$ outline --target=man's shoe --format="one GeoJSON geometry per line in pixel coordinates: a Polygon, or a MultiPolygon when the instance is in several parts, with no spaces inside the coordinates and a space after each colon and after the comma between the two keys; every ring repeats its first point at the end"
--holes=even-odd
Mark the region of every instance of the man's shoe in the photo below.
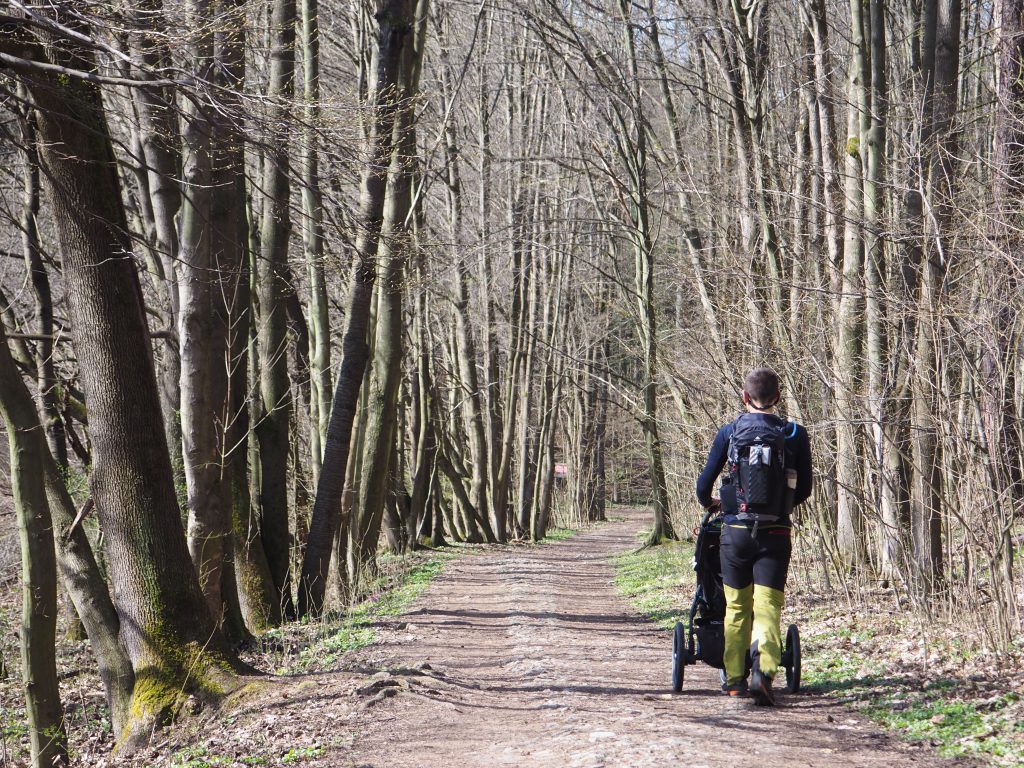
{"type": "Polygon", "coordinates": [[[730,684],[723,683],[722,688],[723,693],[731,697],[744,697],[748,695],[748,683],[746,679],[744,679],[739,682],[730,684]]]}
{"type": "Polygon", "coordinates": [[[761,673],[756,662],[752,671],[751,681],[749,691],[756,704],[760,706],[775,706],[775,699],[772,690],[772,682],[771,678],[761,673]]]}

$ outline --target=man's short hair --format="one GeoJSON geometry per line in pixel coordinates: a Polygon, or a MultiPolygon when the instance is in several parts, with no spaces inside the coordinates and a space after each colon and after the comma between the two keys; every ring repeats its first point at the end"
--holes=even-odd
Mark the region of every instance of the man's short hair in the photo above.
{"type": "Polygon", "coordinates": [[[772,369],[765,367],[760,367],[752,370],[747,374],[744,380],[744,390],[755,405],[767,408],[775,404],[779,398],[780,390],[780,381],[778,376],[772,369]]]}

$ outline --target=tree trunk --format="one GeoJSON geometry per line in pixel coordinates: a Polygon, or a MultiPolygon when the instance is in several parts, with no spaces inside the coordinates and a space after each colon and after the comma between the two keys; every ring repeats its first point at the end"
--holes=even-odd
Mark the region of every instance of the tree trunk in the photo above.
{"type": "Polygon", "coordinates": [[[372,116],[368,141],[369,161],[363,174],[358,219],[360,226],[355,248],[356,256],[343,340],[343,357],[338,376],[324,450],[324,460],[314,504],[308,544],[304,555],[299,593],[299,615],[319,615],[322,610],[327,577],[339,516],[342,491],[349,457],[351,433],[369,352],[367,339],[369,315],[376,276],[375,262],[382,223],[387,174],[394,148],[393,129],[399,102],[397,90],[403,50],[410,35],[412,19],[411,0],[377,0],[378,40],[375,55],[375,80],[370,101],[372,116]]]}
{"type": "MultiPolygon", "coordinates": [[[[1017,372],[1013,363],[1015,302],[1019,299],[1021,282],[1013,267],[1024,240],[1020,235],[1021,209],[1024,197],[1024,79],[1024,0],[1001,0],[999,5],[998,82],[993,151],[993,204],[990,305],[987,320],[995,338],[984,340],[981,367],[983,429],[995,485],[993,489],[1000,531],[999,563],[1005,604],[1014,606],[1014,551],[1010,531],[1024,495],[1024,476],[1021,465],[1020,421],[1016,409],[1017,372]]],[[[1011,622],[1004,622],[1005,643],[1012,638],[1011,622]]]]}
{"type": "Polygon", "coordinates": [[[74,525],[78,513],[69,494],[61,469],[49,454],[42,456],[47,497],[54,527],[58,569],[64,585],[88,638],[90,647],[97,661],[114,732],[120,733],[128,721],[130,704],[134,682],[134,674],[131,663],[119,638],[120,622],[104,577],[96,561],[92,547],[81,525],[74,525]]]}
{"type": "MultiPolygon", "coordinates": [[[[182,137],[185,148],[182,182],[189,191],[184,197],[181,216],[180,255],[178,260],[180,385],[182,445],[187,494],[189,550],[212,616],[220,623],[225,544],[229,533],[229,521],[219,490],[223,425],[226,419],[227,381],[225,370],[225,328],[215,320],[214,301],[221,299],[214,287],[216,280],[214,251],[213,190],[214,126],[206,108],[192,101],[186,101],[182,137]]],[[[200,81],[210,80],[215,69],[213,32],[201,33],[190,48],[192,74],[200,81]]],[[[189,15],[196,29],[209,28],[212,14],[207,0],[194,0],[188,5],[189,15]]]]}
{"type": "Polygon", "coordinates": [[[30,109],[22,120],[22,137],[26,160],[26,170],[23,181],[24,187],[21,227],[23,254],[35,294],[37,329],[42,338],[37,342],[35,358],[39,406],[50,452],[61,467],[66,467],[68,462],[67,445],[58,399],[58,382],[55,363],[53,303],[47,271],[42,258],[37,221],[40,204],[40,186],[38,158],[35,146],[35,118],[30,109]]]}
{"type": "MultiPolygon", "coordinates": [[[[95,461],[89,483],[104,533],[107,563],[124,643],[135,673],[132,713],[119,741],[130,746],[150,737],[154,723],[162,723],[191,692],[208,699],[234,684],[237,661],[224,645],[210,615],[188,555],[166,442],[151,437],[162,432],[160,404],[140,284],[133,260],[110,135],[96,85],[76,80],[62,81],[43,73],[23,76],[35,99],[40,137],[40,161],[61,242],[70,321],[75,329],[74,345],[89,406],[89,429],[95,461]]],[[[57,65],[92,70],[92,53],[72,38],[61,38],[61,45],[47,48],[57,65]]],[[[62,15],[62,23],[78,23],[62,15]]]]}
{"type": "Polygon", "coordinates": [[[864,197],[866,249],[865,264],[867,341],[866,346],[866,362],[868,378],[868,415],[871,426],[872,452],[869,463],[878,469],[877,491],[881,522],[879,558],[883,575],[890,577],[902,566],[903,514],[894,486],[900,477],[891,475],[886,457],[892,443],[898,439],[894,425],[899,421],[890,417],[893,407],[891,401],[895,378],[887,373],[888,339],[886,324],[887,309],[884,292],[887,269],[886,241],[883,234],[886,195],[884,190],[887,147],[888,98],[886,36],[886,0],[870,0],[870,38],[871,104],[870,127],[866,143],[867,152],[864,197]]]}
{"type": "Polygon", "coordinates": [[[57,580],[53,528],[42,474],[38,470],[47,452],[34,405],[11,358],[3,328],[0,323],[0,406],[10,446],[10,473],[20,540],[22,564],[22,612],[20,643],[27,720],[33,768],[48,768],[68,765],[67,739],[58,685],[55,650],[57,605],[57,580]]]}
{"type": "MultiPolygon", "coordinates": [[[[483,519],[488,516],[488,469],[490,462],[484,417],[483,397],[479,384],[476,344],[469,315],[468,260],[463,240],[463,209],[458,146],[455,137],[455,126],[450,122],[445,129],[445,167],[447,175],[449,219],[452,252],[451,257],[456,264],[455,277],[456,282],[454,304],[459,353],[456,360],[460,386],[468,409],[466,417],[471,454],[472,486],[472,499],[474,507],[483,519]]],[[[441,74],[449,109],[454,96],[451,92],[451,75],[441,74]]]]}
{"type": "Polygon", "coordinates": [[[353,514],[355,525],[353,540],[358,546],[360,563],[372,562],[379,536],[380,520],[399,459],[397,425],[398,397],[402,378],[403,338],[403,293],[405,289],[405,272],[412,244],[410,231],[412,192],[417,150],[413,100],[417,92],[427,15],[414,2],[415,31],[410,45],[404,47],[397,86],[401,100],[394,119],[394,139],[395,151],[388,177],[383,221],[377,256],[384,268],[381,281],[368,407],[363,459],[363,470],[357,507],[353,514]]]}
{"type": "MultiPolygon", "coordinates": [[[[258,439],[261,470],[260,502],[262,511],[262,540],[283,615],[290,620],[296,614],[292,600],[290,566],[292,538],[289,528],[288,488],[289,427],[292,408],[287,353],[288,246],[291,229],[290,206],[290,148],[282,135],[272,139],[264,156],[262,189],[264,194],[261,227],[261,257],[258,264],[260,381],[263,415],[255,430],[258,439]]],[[[296,0],[274,0],[270,22],[271,52],[267,99],[269,104],[267,119],[272,130],[281,130],[290,113],[294,86],[296,0]]]]}
{"type": "Polygon", "coordinates": [[[832,377],[834,390],[836,423],[837,547],[845,567],[854,568],[863,560],[863,521],[860,455],[858,393],[860,382],[863,328],[863,265],[864,246],[862,234],[863,205],[862,144],[861,120],[869,108],[865,95],[866,49],[863,19],[864,0],[850,0],[852,37],[849,69],[847,139],[845,151],[844,224],[844,241],[841,288],[837,321],[838,331],[832,377]]]}
{"type": "Polygon", "coordinates": [[[915,558],[926,592],[943,576],[942,524],[942,446],[939,435],[942,418],[938,412],[938,388],[943,380],[934,335],[937,331],[939,304],[952,253],[946,252],[951,242],[947,232],[952,214],[953,180],[958,143],[953,123],[958,101],[961,0],[929,0],[924,7],[923,71],[926,85],[921,143],[927,165],[926,196],[930,204],[929,215],[925,217],[925,259],[922,270],[914,362],[912,425],[915,434],[913,462],[914,470],[912,529],[915,558]]]}
{"type": "Polygon", "coordinates": [[[312,455],[311,480],[314,488],[318,483],[331,406],[331,345],[324,257],[322,196],[320,186],[317,128],[320,114],[320,48],[318,0],[301,0],[301,45],[303,50],[305,119],[303,143],[302,196],[304,218],[303,237],[305,256],[309,276],[310,338],[310,370],[312,389],[310,403],[310,447],[312,455]]]}
{"type": "MultiPolygon", "coordinates": [[[[181,208],[182,196],[179,181],[182,172],[179,145],[179,125],[174,96],[167,87],[152,85],[133,89],[132,94],[139,120],[139,135],[147,180],[148,197],[153,216],[155,246],[161,267],[163,285],[159,286],[159,292],[166,309],[167,328],[178,329],[179,300],[177,278],[179,239],[175,221],[181,208]]],[[[161,361],[160,389],[165,434],[171,454],[177,485],[185,484],[181,425],[179,419],[181,378],[178,340],[172,336],[160,343],[161,361]]],[[[136,36],[137,43],[132,51],[132,74],[141,81],[151,79],[153,73],[171,65],[170,55],[162,36],[145,32],[136,36]]],[[[159,30],[166,23],[161,0],[142,0],[127,7],[138,30],[159,30]]]]}

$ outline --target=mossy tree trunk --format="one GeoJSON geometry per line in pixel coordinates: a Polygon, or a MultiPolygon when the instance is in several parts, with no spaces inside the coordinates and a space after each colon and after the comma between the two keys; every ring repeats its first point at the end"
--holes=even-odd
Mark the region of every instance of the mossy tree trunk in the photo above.
{"type": "MultiPolygon", "coordinates": [[[[35,358],[38,390],[45,427],[36,419],[34,425],[26,422],[26,431],[45,431],[48,448],[40,451],[35,467],[41,467],[53,528],[58,572],[73,606],[71,617],[77,626],[84,629],[97,662],[115,731],[122,726],[127,716],[134,676],[127,656],[118,638],[119,622],[104,578],[96,562],[91,545],[82,527],[73,525],[77,514],[64,480],[67,462],[65,435],[58,408],[57,387],[52,341],[45,338],[53,332],[53,310],[48,276],[41,255],[36,219],[40,195],[34,112],[28,105],[22,133],[29,166],[25,175],[26,213],[21,220],[24,253],[36,291],[38,328],[43,338],[38,344],[35,358]]],[[[31,411],[32,399],[17,370],[0,372],[0,397],[13,412],[28,415],[31,411]]],[[[5,344],[0,351],[0,367],[13,362],[5,344]]]]}
{"type": "MultiPolygon", "coordinates": [[[[62,250],[69,319],[75,329],[74,346],[89,407],[89,428],[94,460],[90,487],[104,535],[106,562],[120,624],[120,635],[135,673],[131,712],[118,741],[129,748],[149,738],[155,726],[174,713],[188,693],[212,699],[234,685],[241,666],[227,649],[211,617],[189,557],[166,442],[151,437],[162,432],[161,407],[138,273],[133,259],[114,152],[99,90],[94,83],[27,67],[18,72],[35,101],[40,142],[40,162],[62,250]]],[[[92,52],[72,36],[54,37],[17,19],[3,19],[3,47],[26,59],[86,72],[96,69],[92,52]]],[[[56,21],[84,32],[71,7],[63,5],[54,9],[56,21]]]]}

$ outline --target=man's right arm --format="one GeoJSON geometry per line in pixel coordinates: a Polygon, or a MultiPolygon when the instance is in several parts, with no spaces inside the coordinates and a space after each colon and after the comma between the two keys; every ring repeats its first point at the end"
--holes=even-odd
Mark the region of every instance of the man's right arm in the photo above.
{"type": "Polygon", "coordinates": [[[721,472],[727,457],[729,437],[729,424],[719,430],[712,444],[705,467],[698,477],[696,485],[696,493],[699,503],[706,508],[712,504],[712,494],[715,481],[721,472]]]}

